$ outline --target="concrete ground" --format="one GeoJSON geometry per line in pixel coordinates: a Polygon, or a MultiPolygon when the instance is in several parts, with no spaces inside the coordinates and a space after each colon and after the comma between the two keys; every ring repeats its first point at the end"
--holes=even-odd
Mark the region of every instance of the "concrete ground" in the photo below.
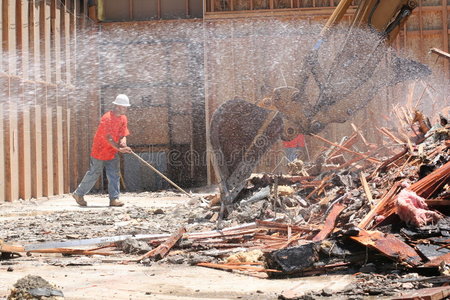
{"type": "MultiPolygon", "coordinates": [[[[109,257],[98,256],[88,257],[62,256],[58,254],[34,254],[30,257],[24,256],[19,258],[0,261],[0,297],[6,298],[14,283],[19,279],[27,275],[39,275],[62,290],[66,299],[276,299],[282,292],[295,287],[297,291],[321,290],[325,288],[332,290],[340,290],[353,281],[352,276],[327,276],[273,280],[201,267],[185,265],[175,265],[164,263],[153,263],[150,267],[135,263],[122,264],[124,253],[109,257]]],[[[67,195],[44,200],[0,204],[0,222],[8,222],[21,217],[40,215],[56,215],[62,212],[73,211],[98,211],[99,215],[109,210],[107,197],[103,195],[86,196],[89,206],[85,208],[78,207],[71,197],[67,195]]],[[[141,194],[127,194],[121,199],[126,200],[128,206],[169,209],[188,200],[188,197],[158,195],[154,198],[150,192],[141,194]]],[[[114,209],[124,211],[127,207],[114,209]]]]}

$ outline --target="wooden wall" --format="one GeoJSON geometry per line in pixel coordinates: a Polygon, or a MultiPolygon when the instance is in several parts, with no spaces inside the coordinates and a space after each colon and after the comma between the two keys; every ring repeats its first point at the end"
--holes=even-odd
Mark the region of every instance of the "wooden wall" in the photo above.
{"type": "Polygon", "coordinates": [[[87,27],[86,19],[74,17],[81,12],[82,6],[79,1],[69,0],[64,1],[54,0],[39,1],[35,0],[1,0],[1,43],[0,110],[2,118],[0,125],[0,160],[4,162],[0,172],[0,201],[8,201],[46,197],[68,193],[76,186],[78,180],[76,170],[79,165],[85,165],[89,157],[81,158],[74,146],[85,140],[85,125],[79,124],[77,115],[81,108],[76,102],[82,94],[75,88],[76,72],[76,63],[77,27],[87,27]]]}
{"type": "MultiPolygon", "coordinates": [[[[206,143],[205,136],[211,114],[218,105],[237,96],[254,102],[268,94],[274,87],[294,83],[303,53],[311,48],[318,32],[338,1],[322,0],[232,0],[228,1],[204,0],[204,19],[130,23],[97,24],[85,17],[93,13],[86,0],[1,0],[0,94],[0,161],[5,162],[0,169],[0,201],[46,197],[73,191],[88,168],[90,147],[101,113],[106,111],[117,93],[127,93],[135,107],[130,110],[130,144],[139,152],[165,152],[168,162],[173,163],[169,174],[173,180],[186,186],[204,183],[206,143]],[[317,28],[316,32],[304,28],[304,23],[317,28]],[[218,9],[223,2],[228,5],[218,9]],[[99,28],[103,34],[98,38],[99,28]]],[[[422,0],[394,44],[398,51],[429,64],[434,72],[429,80],[384,90],[367,108],[355,116],[354,123],[368,131],[367,120],[373,124],[381,120],[372,120],[375,111],[383,111],[385,117],[389,118],[392,99],[405,99],[412,94],[425,102],[449,104],[449,61],[428,52],[432,46],[449,52],[449,4],[447,0],[422,0]]],[[[335,141],[353,130],[347,123],[330,127],[322,134],[335,141]]],[[[271,171],[282,155],[278,146],[270,157],[266,157],[258,170],[271,171]]],[[[308,138],[307,142],[312,151],[325,145],[308,138]]],[[[186,0],[185,13],[193,2],[186,0]]]]}

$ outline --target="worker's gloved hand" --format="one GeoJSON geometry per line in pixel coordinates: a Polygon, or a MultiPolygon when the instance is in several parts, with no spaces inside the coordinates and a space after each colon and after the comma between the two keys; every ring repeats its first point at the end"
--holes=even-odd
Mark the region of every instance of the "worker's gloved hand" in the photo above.
{"type": "Polygon", "coordinates": [[[119,150],[120,153],[131,153],[132,151],[132,149],[130,147],[126,146],[124,147],[120,147],[119,150]]]}

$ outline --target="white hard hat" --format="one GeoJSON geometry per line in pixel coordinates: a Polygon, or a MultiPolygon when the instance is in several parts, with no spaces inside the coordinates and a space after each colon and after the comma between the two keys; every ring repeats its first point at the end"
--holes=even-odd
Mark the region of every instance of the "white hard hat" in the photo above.
{"type": "Polygon", "coordinates": [[[124,94],[119,94],[116,98],[114,102],[112,102],[113,104],[121,106],[129,107],[130,105],[129,98],[124,94]]]}

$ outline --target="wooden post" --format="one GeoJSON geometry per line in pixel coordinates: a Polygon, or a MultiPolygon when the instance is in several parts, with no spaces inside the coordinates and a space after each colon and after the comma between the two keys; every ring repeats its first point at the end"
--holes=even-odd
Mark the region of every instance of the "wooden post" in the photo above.
{"type": "MultiPolygon", "coordinates": [[[[21,108],[20,106],[19,123],[19,166],[19,198],[27,200],[31,198],[31,180],[32,182],[31,173],[31,145],[30,106],[23,103],[21,108]]],[[[24,85],[21,92],[26,92],[24,85]]],[[[25,93],[20,96],[25,97],[26,93],[25,93]]]]}
{"type": "Polygon", "coordinates": [[[54,118],[56,126],[55,130],[54,139],[54,148],[56,153],[54,153],[54,160],[55,164],[54,169],[54,193],[58,195],[64,193],[64,169],[63,162],[64,164],[63,153],[63,112],[62,107],[58,105],[56,108],[56,115],[54,118]]]}
{"type": "Polygon", "coordinates": [[[43,133],[44,139],[43,156],[44,161],[46,161],[46,166],[44,166],[44,196],[52,196],[54,193],[54,184],[53,171],[54,167],[53,160],[54,162],[53,141],[53,121],[52,123],[53,115],[53,109],[50,107],[46,107],[44,114],[44,118],[45,122],[43,133]]]}
{"type": "Polygon", "coordinates": [[[32,184],[32,197],[37,199],[43,197],[43,155],[42,150],[43,146],[42,139],[42,110],[40,105],[34,105],[31,111],[31,124],[34,124],[31,127],[31,158],[32,166],[31,164],[32,184]]]}
{"type": "Polygon", "coordinates": [[[8,89],[10,94],[8,106],[5,118],[5,173],[6,177],[5,184],[5,193],[6,191],[5,200],[8,201],[13,201],[19,199],[19,154],[18,131],[18,122],[17,99],[11,99],[13,90],[11,86],[18,83],[10,79],[8,80],[8,89]]]}
{"type": "Polygon", "coordinates": [[[57,6],[57,0],[51,0],[50,9],[51,23],[50,21],[51,31],[51,35],[50,39],[51,43],[51,51],[50,51],[52,58],[52,67],[51,69],[54,76],[51,81],[57,83],[61,81],[61,16],[57,6]]]}
{"type": "Polygon", "coordinates": [[[50,45],[51,47],[50,38],[51,34],[50,29],[50,5],[47,5],[47,1],[40,1],[40,17],[39,21],[40,25],[40,39],[41,45],[40,43],[41,63],[42,73],[44,81],[49,82],[51,81],[51,70],[50,66],[51,64],[50,45]]]}
{"type": "MultiPolygon", "coordinates": [[[[17,81],[17,93],[15,96],[18,102],[19,107],[18,112],[19,162],[19,198],[27,200],[31,198],[31,150],[30,146],[31,142],[30,131],[30,107],[26,98],[28,94],[27,86],[28,82],[22,81],[17,81]]],[[[25,0],[18,0],[16,3],[16,29],[16,36],[18,53],[19,69],[20,70],[19,74],[22,80],[27,80],[29,77],[29,32],[28,27],[29,23],[28,4],[25,0]]]]}
{"type": "MultiPolygon", "coordinates": [[[[0,166],[0,202],[4,202],[5,200],[5,170],[4,166],[0,166]]],[[[5,161],[4,148],[4,134],[5,134],[3,126],[3,122],[0,122],[0,161],[3,162],[5,161]]],[[[2,121],[4,117],[3,103],[0,103],[0,115],[2,121]]]]}

